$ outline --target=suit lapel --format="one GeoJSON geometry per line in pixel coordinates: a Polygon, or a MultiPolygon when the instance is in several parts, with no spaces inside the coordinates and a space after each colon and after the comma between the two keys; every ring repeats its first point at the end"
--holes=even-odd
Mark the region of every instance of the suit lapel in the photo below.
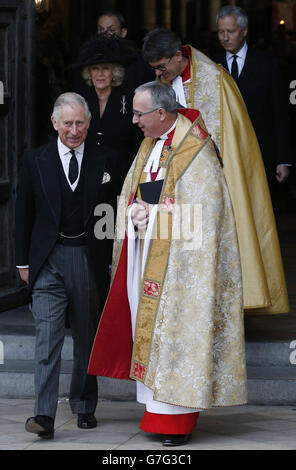
{"type": "Polygon", "coordinates": [[[239,82],[243,83],[245,87],[249,87],[251,85],[252,81],[257,79],[256,78],[260,72],[260,65],[256,59],[253,49],[249,46],[248,47],[247,52],[244,64],[244,66],[239,77],[239,82]]]}
{"type": "Polygon", "coordinates": [[[223,66],[226,70],[230,72],[228,68],[228,66],[226,58],[226,51],[223,55],[223,57],[221,61],[223,66]]]}
{"type": "Polygon", "coordinates": [[[245,80],[249,69],[249,64],[251,60],[250,55],[250,48],[248,47],[247,53],[245,58],[244,65],[242,69],[241,73],[238,80],[241,81],[245,80]]]}
{"type": "MultiPolygon", "coordinates": [[[[248,70],[248,65],[250,60],[250,52],[249,54],[250,49],[249,46],[248,48],[245,60],[244,65],[238,78],[236,81],[238,84],[243,81],[245,80],[248,70]]],[[[220,56],[220,59],[219,59],[224,68],[231,74],[231,72],[228,68],[228,66],[226,58],[226,51],[224,51],[223,55],[220,56]]]]}
{"type": "Polygon", "coordinates": [[[84,153],[83,159],[84,171],[84,224],[86,225],[88,220],[92,214],[96,203],[98,199],[98,195],[101,188],[104,173],[106,164],[106,159],[99,150],[92,148],[86,143],[84,153]]]}
{"type": "MultiPolygon", "coordinates": [[[[61,196],[59,180],[58,151],[57,140],[47,145],[37,158],[37,165],[40,177],[41,184],[50,207],[51,211],[58,228],[60,224],[61,208],[61,196]]],[[[91,148],[86,143],[83,157],[84,173],[83,190],[84,188],[84,224],[86,224],[93,211],[95,205],[97,201],[102,182],[106,164],[106,158],[101,152],[96,149],[91,148]]]]}
{"type": "Polygon", "coordinates": [[[54,142],[49,143],[37,157],[37,165],[40,177],[41,185],[49,204],[50,209],[57,225],[59,226],[61,213],[61,197],[59,181],[58,154],[57,141],[52,141],[54,142]]]}
{"type": "MultiPolygon", "coordinates": [[[[245,81],[251,68],[250,64],[253,62],[252,49],[248,46],[247,52],[243,68],[238,78],[237,83],[239,83],[245,81]]],[[[226,51],[223,52],[217,56],[217,58],[216,62],[221,63],[225,69],[231,73],[231,72],[228,68],[228,66],[226,58],[226,51]]]]}

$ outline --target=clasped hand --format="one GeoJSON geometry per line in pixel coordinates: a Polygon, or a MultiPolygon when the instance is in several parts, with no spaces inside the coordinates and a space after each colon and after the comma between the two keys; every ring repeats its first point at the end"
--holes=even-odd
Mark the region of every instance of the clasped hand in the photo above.
{"type": "Polygon", "coordinates": [[[149,222],[149,218],[153,205],[139,199],[136,199],[136,204],[134,204],[134,209],[132,210],[131,217],[133,224],[137,229],[140,233],[141,232],[145,231],[149,222]]]}

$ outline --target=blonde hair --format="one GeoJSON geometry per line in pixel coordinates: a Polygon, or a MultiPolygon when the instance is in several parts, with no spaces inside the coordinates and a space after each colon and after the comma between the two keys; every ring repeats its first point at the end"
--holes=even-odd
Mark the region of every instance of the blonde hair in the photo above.
{"type": "MultiPolygon", "coordinates": [[[[113,64],[114,68],[113,72],[112,87],[116,87],[121,85],[123,81],[125,73],[125,70],[123,66],[118,64],[113,64]]],[[[82,72],[82,76],[88,86],[93,86],[93,83],[90,74],[89,70],[90,66],[86,66],[83,70],[82,72]]]]}

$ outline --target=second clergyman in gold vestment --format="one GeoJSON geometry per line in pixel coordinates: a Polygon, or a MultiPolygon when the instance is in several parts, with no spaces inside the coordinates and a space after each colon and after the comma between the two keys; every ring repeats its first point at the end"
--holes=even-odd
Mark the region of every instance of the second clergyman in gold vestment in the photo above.
{"type": "Polygon", "coordinates": [[[226,71],[190,45],[182,46],[181,42],[172,31],[162,28],[158,28],[148,33],[144,41],[143,50],[143,57],[154,68],[158,78],[171,82],[181,106],[197,109],[201,112],[205,124],[223,159],[224,171],[232,202],[236,221],[242,268],[244,295],[244,308],[246,313],[267,314],[285,313],[289,311],[289,303],[276,226],[266,177],[259,145],[245,105],[236,83],[226,71]]]}

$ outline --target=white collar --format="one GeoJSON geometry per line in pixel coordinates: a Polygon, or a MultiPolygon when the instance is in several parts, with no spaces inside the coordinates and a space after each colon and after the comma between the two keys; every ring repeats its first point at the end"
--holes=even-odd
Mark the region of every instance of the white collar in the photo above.
{"type": "MultiPolygon", "coordinates": [[[[60,156],[64,156],[72,151],[71,150],[71,149],[64,145],[59,136],[58,139],[58,148],[59,154],[60,156]]],[[[77,154],[82,156],[84,152],[84,148],[85,144],[84,141],[81,145],[74,149],[77,154]]]]}
{"type": "Polygon", "coordinates": [[[168,136],[169,133],[173,131],[176,127],[178,119],[178,117],[177,117],[174,123],[171,127],[166,133],[161,135],[160,137],[159,135],[159,139],[163,140],[167,140],[168,136]]]}
{"type": "Polygon", "coordinates": [[[151,168],[154,173],[158,170],[159,166],[160,159],[165,142],[168,138],[168,134],[175,129],[176,125],[177,125],[178,117],[177,118],[174,123],[171,127],[166,133],[159,136],[159,140],[155,143],[154,147],[151,152],[151,153],[144,170],[146,173],[150,173],[151,168]]]}
{"type": "Polygon", "coordinates": [[[239,58],[243,60],[243,61],[245,60],[248,48],[247,42],[245,40],[244,44],[240,50],[235,54],[232,53],[227,51],[226,54],[226,60],[229,61],[235,55],[239,58]]]}

